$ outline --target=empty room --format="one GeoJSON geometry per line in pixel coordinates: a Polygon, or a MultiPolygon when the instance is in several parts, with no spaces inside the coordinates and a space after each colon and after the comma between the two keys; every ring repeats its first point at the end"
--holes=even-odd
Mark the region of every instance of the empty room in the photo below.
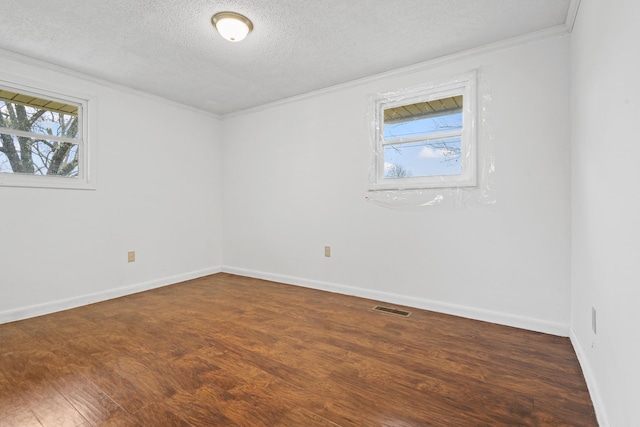
{"type": "Polygon", "coordinates": [[[0,11],[0,426],[349,426],[640,426],[640,323],[638,269],[640,146],[635,125],[640,117],[640,3],[629,0],[321,0],[65,1],[1,0],[0,11]]]}

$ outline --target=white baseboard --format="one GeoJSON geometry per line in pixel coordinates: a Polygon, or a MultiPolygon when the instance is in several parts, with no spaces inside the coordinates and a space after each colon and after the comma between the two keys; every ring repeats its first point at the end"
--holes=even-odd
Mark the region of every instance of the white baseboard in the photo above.
{"type": "Polygon", "coordinates": [[[609,427],[610,425],[600,393],[598,388],[597,383],[590,364],[583,347],[578,338],[573,328],[570,328],[570,339],[583,373],[592,400],[598,423],[600,427],[609,427]]]}
{"type": "Polygon", "coordinates": [[[81,296],[64,299],[0,312],[0,324],[30,318],[103,301],[128,295],[185,281],[221,272],[222,268],[218,266],[195,271],[136,284],[81,296]]]}
{"type": "Polygon", "coordinates": [[[569,325],[505,313],[425,299],[378,291],[289,276],[251,270],[229,266],[222,266],[222,272],[257,278],[293,285],[331,292],[354,296],[422,309],[493,323],[560,336],[567,337],[569,332],[569,325]]]}
{"type": "Polygon", "coordinates": [[[568,336],[569,326],[564,324],[505,313],[391,293],[295,277],[228,266],[209,268],[132,285],[108,290],[101,292],[9,310],[0,313],[0,324],[43,315],[128,295],[193,279],[221,272],[225,272],[320,290],[370,299],[443,313],[545,333],[561,336],[568,336]]]}

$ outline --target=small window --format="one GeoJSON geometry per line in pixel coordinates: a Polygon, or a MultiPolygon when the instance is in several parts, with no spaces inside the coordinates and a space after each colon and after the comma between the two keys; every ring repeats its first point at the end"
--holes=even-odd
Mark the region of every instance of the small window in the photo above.
{"type": "Polygon", "coordinates": [[[422,189],[427,188],[466,187],[476,186],[475,98],[475,72],[439,84],[426,86],[388,95],[382,95],[374,99],[374,146],[373,166],[375,173],[371,175],[370,190],[422,189]]]}
{"type": "Polygon", "coordinates": [[[86,188],[89,181],[86,113],[87,101],[68,97],[64,97],[31,90],[0,85],[0,185],[17,186],[72,188],[86,188]]]}

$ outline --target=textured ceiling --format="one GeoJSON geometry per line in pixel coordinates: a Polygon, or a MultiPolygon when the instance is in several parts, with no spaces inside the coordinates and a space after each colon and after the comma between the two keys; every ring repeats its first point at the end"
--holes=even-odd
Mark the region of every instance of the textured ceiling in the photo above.
{"type": "Polygon", "coordinates": [[[2,0],[0,19],[0,48],[35,58],[141,90],[214,113],[225,114],[424,61],[471,48],[564,24],[570,7],[571,0],[189,0],[76,0],[54,1],[32,0],[2,0]],[[230,43],[219,36],[209,22],[213,13],[232,9],[247,16],[254,22],[255,29],[242,43],[230,43]]]}

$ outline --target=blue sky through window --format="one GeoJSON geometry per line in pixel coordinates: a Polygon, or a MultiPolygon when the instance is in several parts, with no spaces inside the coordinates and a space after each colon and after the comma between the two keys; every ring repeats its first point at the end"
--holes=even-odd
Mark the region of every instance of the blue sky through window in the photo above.
{"type": "Polygon", "coordinates": [[[462,130],[462,112],[449,114],[415,120],[410,120],[384,124],[384,141],[397,140],[397,142],[384,145],[384,178],[425,177],[460,174],[462,170],[461,159],[461,136],[450,136],[434,139],[429,137],[444,132],[458,131],[462,130]],[[416,139],[422,136],[426,137],[422,140],[416,139]],[[411,142],[401,142],[410,138],[411,142]]]}

